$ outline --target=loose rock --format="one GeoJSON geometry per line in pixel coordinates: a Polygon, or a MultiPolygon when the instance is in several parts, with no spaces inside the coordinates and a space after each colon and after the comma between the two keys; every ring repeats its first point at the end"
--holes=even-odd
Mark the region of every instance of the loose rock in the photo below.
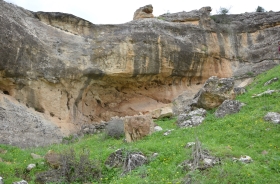
{"type": "Polygon", "coordinates": [[[264,116],[264,120],[267,121],[269,121],[273,123],[278,124],[280,123],[280,114],[275,112],[269,112],[264,116]]]}
{"type": "Polygon", "coordinates": [[[215,113],[215,116],[220,118],[230,114],[233,114],[239,112],[242,106],[246,105],[245,104],[240,102],[236,100],[225,100],[218,108],[215,113]]]}
{"type": "Polygon", "coordinates": [[[279,80],[279,78],[277,77],[274,78],[266,82],[264,85],[265,86],[269,85],[279,80]]]}
{"type": "Polygon", "coordinates": [[[201,108],[196,110],[195,110],[188,113],[183,113],[178,116],[178,126],[181,127],[189,127],[196,126],[202,123],[206,115],[206,110],[201,108]]]}
{"type": "Polygon", "coordinates": [[[243,163],[251,163],[253,161],[251,157],[246,155],[243,156],[241,156],[238,160],[237,158],[233,158],[234,161],[239,161],[243,163]]]}
{"type": "Polygon", "coordinates": [[[14,182],[12,183],[14,184],[28,184],[28,182],[24,180],[20,180],[22,181],[14,182]]]}
{"type": "Polygon", "coordinates": [[[32,153],[30,154],[33,159],[39,159],[43,158],[43,157],[34,153],[32,153]]]}
{"type": "Polygon", "coordinates": [[[164,130],[159,126],[155,126],[154,129],[155,132],[164,130]]]}
{"type": "Polygon", "coordinates": [[[279,90],[272,90],[268,89],[268,90],[262,93],[258,94],[254,94],[252,97],[252,98],[259,97],[265,95],[271,95],[272,93],[279,92],[279,90]]]}
{"type": "Polygon", "coordinates": [[[36,165],[34,164],[29,164],[26,169],[27,171],[31,171],[32,169],[36,167],[36,165]]]}

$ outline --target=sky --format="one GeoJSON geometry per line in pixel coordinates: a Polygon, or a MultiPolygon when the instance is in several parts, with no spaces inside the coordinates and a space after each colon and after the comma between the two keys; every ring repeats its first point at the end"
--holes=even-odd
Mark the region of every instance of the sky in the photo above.
{"type": "Polygon", "coordinates": [[[252,1],[244,0],[236,0],[232,1],[220,0],[154,0],[81,0],[4,0],[17,5],[29,10],[33,11],[58,12],[69,13],[82,18],[91,22],[94,24],[119,24],[131,21],[134,13],[138,8],[149,4],[153,4],[153,15],[158,16],[168,12],[173,13],[184,11],[198,10],[202,7],[211,6],[212,10],[211,14],[217,14],[217,12],[221,7],[230,9],[229,14],[238,14],[248,12],[255,12],[256,8],[259,6],[263,7],[266,11],[280,11],[280,1],[274,0],[256,0],[252,1]]]}

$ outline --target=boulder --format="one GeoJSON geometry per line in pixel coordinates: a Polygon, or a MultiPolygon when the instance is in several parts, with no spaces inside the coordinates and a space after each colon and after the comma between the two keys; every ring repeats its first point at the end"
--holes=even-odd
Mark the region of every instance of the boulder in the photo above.
{"type": "Polygon", "coordinates": [[[105,162],[106,167],[110,169],[113,168],[119,167],[123,167],[123,174],[124,174],[131,171],[137,167],[141,166],[142,165],[147,162],[147,158],[141,152],[137,152],[129,151],[121,149],[119,149],[117,150],[111,154],[109,156],[105,162]]]}
{"type": "Polygon", "coordinates": [[[189,127],[196,126],[202,123],[206,115],[206,110],[201,108],[197,109],[193,111],[191,111],[188,113],[183,113],[178,116],[178,126],[181,127],[189,127]]]}
{"type": "Polygon", "coordinates": [[[234,84],[234,79],[232,78],[222,78],[220,79],[214,75],[207,80],[202,88],[195,96],[191,105],[193,107],[208,109],[212,109],[217,107],[222,104],[224,100],[230,99],[234,99],[235,97],[233,90],[234,84]]]}
{"type": "Polygon", "coordinates": [[[28,170],[28,172],[32,170],[32,169],[36,167],[36,164],[29,164],[26,169],[27,172],[28,170]]]}
{"type": "Polygon", "coordinates": [[[152,18],[154,17],[152,13],[153,13],[153,6],[151,5],[147,5],[143,7],[141,7],[135,11],[133,19],[134,20],[146,18],[152,18]]]}
{"type": "Polygon", "coordinates": [[[151,112],[152,118],[157,119],[163,118],[166,117],[172,117],[173,115],[173,111],[171,105],[165,107],[163,107],[155,110],[151,112]]]}
{"type": "Polygon", "coordinates": [[[109,155],[110,156],[106,159],[105,164],[105,166],[110,169],[112,168],[121,167],[123,166],[124,158],[123,159],[124,154],[123,156],[123,150],[121,149],[119,149],[117,150],[109,155]]]}
{"type": "Polygon", "coordinates": [[[218,108],[215,113],[215,116],[219,118],[223,117],[229,114],[233,114],[239,112],[242,106],[246,105],[245,104],[240,102],[236,100],[225,100],[218,108]]]}
{"type": "Polygon", "coordinates": [[[276,112],[269,112],[264,116],[264,120],[267,121],[269,121],[276,124],[280,124],[280,114],[276,112]]]}
{"type": "Polygon", "coordinates": [[[137,115],[139,116],[129,116],[124,118],[124,128],[126,140],[127,142],[131,142],[142,139],[143,137],[148,135],[152,133],[154,130],[154,124],[153,119],[149,116],[141,115],[137,115]]]}

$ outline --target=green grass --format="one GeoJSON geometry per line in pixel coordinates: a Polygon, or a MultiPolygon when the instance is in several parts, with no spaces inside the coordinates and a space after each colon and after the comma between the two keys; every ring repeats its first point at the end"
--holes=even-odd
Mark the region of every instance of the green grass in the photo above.
{"type": "Polygon", "coordinates": [[[227,116],[224,118],[219,119],[214,116],[214,110],[208,111],[205,121],[199,126],[193,128],[181,129],[177,127],[175,123],[176,119],[163,119],[155,122],[165,130],[174,129],[169,136],[163,136],[163,132],[157,132],[139,141],[129,144],[119,140],[104,138],[103,134],[88,136],[68,145],[60,144],[42,148],[35,148],[23,150],[12,146],[0,145],[0,148],[7,150],[6,154],[0,154],[3,162],[0,162],[0,175],[5,179],[5,183],[11,183],[25,178],[32,184],[34,181],[36,173],[47,170],[48,166],[42,164],[43,160],[33,160],[30,155],[31,152],[38,154],[43,155],[50,149],[59,152],[72,148],[79,152],[84,149],[88,149],[91,151],[90,158],[98,160],[102,163],[102,178],[97,181],[90,181],[93,183],[114,183],[118,184],[123,183],[183,183],[187,173],[178,166],[185,160],[190,158],[191,150],[185,148],[186,143],[194,141],[197,136],[202,143],[203,148],[210,150],[211,154],[221,158],[222,163],[210,169],[191,173],[193,180],[198,183],[245,183],[280,183],[280,126],[264,121],[263,116],[269,111],[280,112],[280,93],[276,93],[255,98],[251,98],[252,95],[266,91],[268,89],[280,89],[280,80],[268,86],[262,86],[265,82],[275,77],[280,77],[280,65],[271,70],[256,77],[253,83],[247,87],[248,92],[236,98],[246,104],[239,113],[227,116]],[[118,148],[124,148],[128,150],[139,150],[151,158],[148,164],[144,165],[124,176],[121,176],[122,171],[119,169],[108,169],[103,165],[107,157],[118,148]],[[232,157],[238,158],[242,155],[248,155],[253,158],[253,163],[245,164],[237,162],[233,162],[232,157]],[[36,163],[37,167],[29,173],[24,171],[26,167],[29,163],[36,163]],[[157,157],[151,159],[152,153],[158,153],[157,157]],[[265,150],[268,154],[261,154],[265,150]]]}

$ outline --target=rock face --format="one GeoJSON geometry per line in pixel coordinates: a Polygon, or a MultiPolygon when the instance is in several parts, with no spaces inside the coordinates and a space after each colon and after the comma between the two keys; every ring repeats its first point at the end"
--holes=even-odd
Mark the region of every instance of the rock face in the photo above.
{"type": "MultiPolygon", "coordinates": [[[[157,18],[141,19],[118,25],[96,25],[70,14],[41,12],[32,12],[0,0],[0,90],[29,107],[41,112],[51,117],[49,121],[61,127],[61,131],[80,130],[80,126],[109,120],[115,116],[135,115],[142,111],[143,114],[162,107],[172,102],[174,98],[186,91],[191,91],[205,82],[210,76],[243,78],[272,67],[279,63],[277,47],[273,40],[280,40],[279,34],[280,12],[250,13],[238,15],[228,15],[224,17],[227,21],[218,23],[219,16],[214,20],[209,17],[209,9],[204,8],[187,15],[180,14],[179,18],[175,21],[176,14],[163,15],[167,21],[157,18]]],[[[146,8],[143,12],[150,14],[151,8],[146,8]]],[[[198,91],[193,91],[190,95],[194,94],[198,91]]]]}
{"type": "Polygon", "coordinates": [[[31,109],[20,103],[16,101],[8,95],[0,94],[0,144],[9,144],[21,147],[21,148],[43,146],[48,145],[53,143],[57,143],[61,141],[63,135],[58,127],[49,120],[51,118],[45,116],[41,113],[37,112],[33,109],[31,109]]]}
{"type": "Polygon", "coordinates": [[[209,109],[211,109],[217,107],[221,104],[226,100],[229,99],[233,99],[235,96],[233,91],[234,85],[234,79],[232,78],[223,78],[219,79],[219,78],[215,76],[211,76],[205,83],[203,87],[195,96],[193,101],[192,106],[200,108],[209,109]]]}
{"type": "Polygon", "coordinates": [[[146,18],[152,18],[154,17],[152,13],[153,13],[153,6],[151,5],[147,5],[145,6],[140,8],[135,11],[133,19],[134,20],[146,18]]]}
{"type": "Polygon", "coordinates": [[[243,105],[244,107],[244,103],[242,103],[236,100],[225,100],[218,108],[215,113],[215,116],[220,118],[225,116],[229,114],[231,114],[238,113],[240,110],[243,105]]]}
{"type": "Polygon", "coordinates": [[[139,140],[145,136],[149,135],[150,134],[154,131],[154,123],[151,117],[150,116],[146,116],[142,115],[141,116],[137,116],[125,117],[124,120],[124,128],[126,140],[128,142],[132,142],[138,140],[139,140]]]}

